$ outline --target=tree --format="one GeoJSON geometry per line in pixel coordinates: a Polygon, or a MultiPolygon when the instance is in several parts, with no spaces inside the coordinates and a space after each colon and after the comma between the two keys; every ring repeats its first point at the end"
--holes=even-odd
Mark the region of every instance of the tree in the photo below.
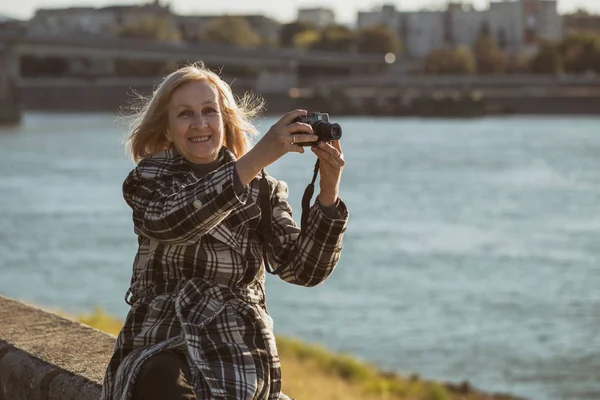
{"type": "Polygon", "coordinates": [[[584,73],[592,71],[600,74],[600,35],[588,33],[576,33],[566,37],[558,47],[563,59],[565,71],[573,73],[584,73]]]}
{"type": "Polygon", "coordinates": [[[473,47],[473,53],[475,58],[477,73],[482,74],[489,74],[502,73],[506,72],[508,65],[508,56],[498,48],[498,47],[492,36],[488,34],[481,34],[478,38],[473,47]]]}
{"type": "MultiPolygon", "coordinates": [[[[177,42],[181,40],[181,32],[172,24],[172,20],[165,16],[143,15],[134,22],[130,24],[122,26],[116,30],[116,35],[122,37],[144,39],[152,40],[162,42],[177,42]]],[[[115,73],[120,76],[160,76],[171,70],[176,64],[172,62],[120,59],[115,60],[115,61],[115,73]]]]}
{"type": "Polygon", "coordinates": [[[305,22],[293,22],[286,24],[282,25],[279,35],[279,42],[281,47],[294,47],[296,43],[296,36],[302,34],[306,32],[317,32],[312,24],[305,22]]]}
{"type": "Polygon", "coordinates": [[[207,30],[201,40],[215,43],[250,47],[260,45],[261,41],[260,37],[250,25],[246,19],[242,17],[226,16],[216,18],[211,22],[207,30]]]}
{"type": "Polygon", "coordinates": [[[538,74],[556,74],[562,71],[563,67],[562,58],[557,44],[550,42],[541,43],[537,53],[535,55],[531,60],[529,64],[531,72],[538,74]]]}
{"type": "Polygon", "coordinates": [[[320,39],[314,43],[312,49],[333,51],[348,52],[351,50],[355,42],[355,32],[345,26],[332,24],[322,30],[320,39]]]}
{"type": "Polygon", "coordinates": [[[370,53],[383,54],[392,53],[396,54],[400,53],[402,46],[399,38],[390,28],[384,25],[376,25],[378,26],[367,27],[358,32],[357,39],[357,47],[359,52],[364,53],[370,53]]]}
{"type": "Polygon", "coordinates": [[[424,63],[424,72],[431,74],[473,74],[476,69],[476,63],[473,54],[468,47],[459,47],[455,49],[447,49],[435,50],[426,56],[424,63]]]}
{"type": "Polygon", "coordinates": [[[584,16],[588,16],[591,14],[587,10],[582,8],[578,8],[573,15],[584,16]]]}
{"type": "Polygon", "coordinates": [[[532,61],[538,54],[532,55],[527,52],[522,52],[522,53],[515,55],[509,64],[509,68],[507,72],[514,74],[527,74],[532,72],[531,68],[532,66],[532,61]]]}
{"type": "Polygon", "coordinates": [[[142,16],[133,23],[119,27],[116,31],[116,35],[122,37],[147,39],[164,42],[167,41],[181,41],[181,32],[175,27],[173,25],[168,17],[145,15],[142,16]]]}
{"type": "Polygon", "coordinates": [[[299,33],[295,35],[293,41],[293,45],[295,48],[308,49],[314,46],[315,43],[319,41],[321,37],[319,32],[314,29],[310,29],[312,30],[307,30],[299,33]]]}

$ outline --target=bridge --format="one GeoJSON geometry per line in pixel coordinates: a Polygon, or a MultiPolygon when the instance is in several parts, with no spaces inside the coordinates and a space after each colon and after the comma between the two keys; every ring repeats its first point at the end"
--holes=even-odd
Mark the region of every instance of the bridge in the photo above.
{"type": "Polygon", "coordinates": [[[366,114],[403,115],[407,112],[411,115],[423,115],[414,107],[436,108],[435,115],[460,115],[458,111],[466,109],[474,104],[478,108],[485,108],[484,114],[499,113],[538,114],[600,114],[600,76],[590,75],[568,75],[564,74],[550,75],[515,74],[495,75],[417,75],[401,74],[388,71],[380,74],[360,75],[317,80],[313,86],[301,89],[301,96],[308,98],[325,98],[331,112],[343,109],[347,113],[362,112],[366,114]],[[338,101],[343,103],[336,108],[338,101]]]}
{"type": "Polygon", "coordinates": [[[193,61],[202,60],[206,63],[267,68],[284,68],[310,66],[350,68],[360,71],[378,71],[388,66],[382,56],[353,53],[343,53],[311,50],[307,51],[296,49],[281,49],[240,47],[210,43],[164,42],[157,42],[140,39],[126,38],[86,37],[47,37],[5,33],[0,33],[0,43],[11,43],[17,46],[17,54],[42,56],[65,57],[112,58],[160,61],[193,61]]]}
{"type": "Polygon", "coordinates": [[[9,122],[18,121],[20,115],[19,90],[22,68],[21,61],[24,56],[60,58],[74,60],[84,59],[99,62],[113,63],[117,60],[130,60],[172,62],[177,64],[198,61],[202,61],[209,67],[235,71],[241,69],[254,71],[252,90],[261,93],[287,93],[290,88],[297,87],[300,83],[317,76],[345,76],[377,73],[389,68],[382,56],[360,54],[317,51],[305,51],[294,49],[245,48],[207,43],[196,44],[186,43],[160,43],[141,39],[94,37],[53,37],[33,36],[21,33],[0,32],[0,105],[0,120],[9,122]]]}
{"type": "Polygon", "coordinates": [[[59,77],[30,77],[22,75],[24,57],[58,57],[74,61],[90,60],[96,63],[115,63],[121,60],[179,63],[202,60],[210,68],[222,69],[222,75],[237,93],[249,90],[259,93],[269,101],[268,110],[275,113],[297,107],[312,107],[340,114],[414,113],[412,105],[424,99],[428,104],[433,103],[446,112],[454,113],[445,103],[486,102],[496,107],[519,113],[600,113],[600,77],[588,76],[535,75],[445,76],[409,75],[401,70],[411,68],[410,61],[400,59],[391,68],[381,56],[286,49],[252,48],[241,48],[211,44],[159,43],[144,40],[89,37],[38,37],[0,32],[0,122],[17,123],[21,115],[22,102],[35,109],[45,109],[49,103],[56,109],[69,110],[115,110],[115,104],[122,104],[131,87],[141,93],[149,93],[157,82],[155,77],[142,78],[115,76],[111,73],[96,75],[84,70],[79,77],[72,74],[59,77]],[[97,94],[91,99],[88,95],[91,91],[97,94]]]}

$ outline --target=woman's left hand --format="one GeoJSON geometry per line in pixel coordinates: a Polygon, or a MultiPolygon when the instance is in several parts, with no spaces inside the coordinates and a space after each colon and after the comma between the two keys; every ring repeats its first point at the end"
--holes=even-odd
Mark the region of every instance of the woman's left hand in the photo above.
{"type": "Polygon", "coordinates": [[[311,149],[319,158],[320,175],[320,185],[319,202],[324,206],[332,206],[337,202],[342,171],[345,164],[344,157],[339,140],[335,140],[330,143],[320,141],[318,145],[312,146],[311,149]]]}

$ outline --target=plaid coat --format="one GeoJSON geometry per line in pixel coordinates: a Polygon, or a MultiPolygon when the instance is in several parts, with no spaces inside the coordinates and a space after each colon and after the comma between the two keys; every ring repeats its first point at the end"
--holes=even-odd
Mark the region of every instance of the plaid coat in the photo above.
{"type": "MultiPolygon", "coordinates": [[[[115,345],[115,351],[108,365],[102,392],[102,400],[130,400],[137,375],[145,360],[166,348],[185,353],[193,378],[192,384],[198,399],[288,399],[281,391],[281,370],[274,337],[272,320],[267,311],[264,291],[265,269],[261,242],[256,232],[261,212],[258,201],[260,175],[244,187],[237,180],[234,155],[223,147],[224,161],[220,167],[203,177],[197,176],[188,162],[173,149],[157,153],[141,161],[123,183],[124,198],[133,211],[134,230],[138,237],[139,247],[134,262],[131,284],[125,299],[131,307],[115,345]]],[[[311,286],[321,283],[331,274],[340,256],[342,239],[347,226],[348,212],[341,199],[337,205],[337,217],[333,219],[326,217],[317,203],[311,207],[306,232],[302,234],[293,220],[287,197],[287,185],[268,176],[272,210],[273,236],[266,253],[273,268],[282,267],[281,278],[293,284],[311,286]]]]}

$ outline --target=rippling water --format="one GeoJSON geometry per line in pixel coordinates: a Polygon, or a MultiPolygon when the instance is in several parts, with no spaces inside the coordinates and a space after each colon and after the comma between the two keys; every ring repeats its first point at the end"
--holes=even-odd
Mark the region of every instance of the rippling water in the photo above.
{"type": "MultiPolygon", "coordinates": [[[[377,365],[406,374],[415,372],[424,377],[455,381],[468,380],[483,390],[508,392],[533,399],[600,399],[600,171],[600,119],[519,117],[454,120],[339,118],[344,130],[343,143],[347,161],[341,193],[350,210],[351,220],[338,270],[324,285],[311,289],[294,287],[269,276],[268,289],[269,306],[278,333],[296,336],[334,350],[350,352],[377,365]]],[[[128,308],[122,299],[129,281],[136,242],[131,225],[130,212],[121,197],[121,183],[133,164],[125,157],[121,144],[126,129],[111,114],[27,114],[21,127],[0,129],[0,294],[75,313],[101,306],[122,319],[128,308]]],[[[301,195],[312,174],[313,155],[290,154],[269,167],[268,172],[289,183],[291,203],[299,222],[301,195]]],[[[262,120],[261,131],[265,132],[274,119],[262,120]]]]}

